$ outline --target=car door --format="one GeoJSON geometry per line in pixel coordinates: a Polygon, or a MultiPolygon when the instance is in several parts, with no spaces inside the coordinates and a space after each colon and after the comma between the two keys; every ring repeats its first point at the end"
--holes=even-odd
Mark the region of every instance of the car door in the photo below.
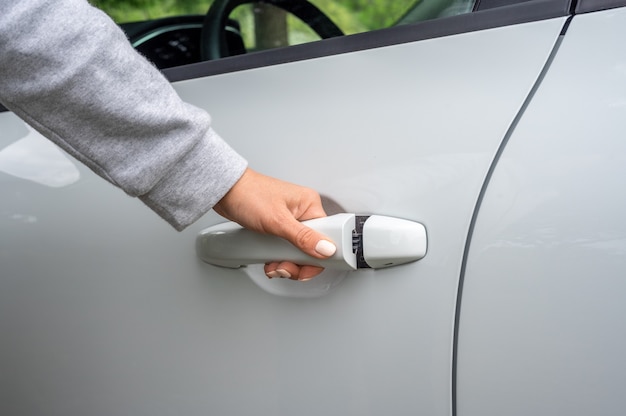
{"type": "Polygon", "coordinates": [[[626,54],[623,47],[626,24],[626,2],[581,1],[560,45],[555,58],[497,162],[480,207],[471,240],[463,286],[458,340],[457,407],[458,415],[609,415],[622,413],[625,364],[623,357],[626,341],[624,292],[626,288],[626,224],[623,219],[626,203],[623,186],[626,173],[625,154],[626,54]]]}
{"type": "Polygon", "coordinates": [[[568,3],[550,0],[490,9],[471,14],[166,70],[182,98],[211,112],[216,130],[259,171],[317,189],[323,196],[329,213],[345,212],[391,216],[422,223],[427,230],[428,252],[419,262],[379,270],[329,271],[308,283],[265,279],[259,267],[223,269],[199,261],[193,243],[201,230],[224,221],[212,211],[182,233],[176,233],[143,206],[119,192],[49,143],[9,112],[0,113],[0,265],[0,328],[1,334],[0,410],[11,415],[196,415],[307,415],[336,414],[349,415],[412,414],[449,415],[452,411],[453,376],[452,361],[458,286],[470,223],[489,167],[551,56],[567,17],[568,3]]]}

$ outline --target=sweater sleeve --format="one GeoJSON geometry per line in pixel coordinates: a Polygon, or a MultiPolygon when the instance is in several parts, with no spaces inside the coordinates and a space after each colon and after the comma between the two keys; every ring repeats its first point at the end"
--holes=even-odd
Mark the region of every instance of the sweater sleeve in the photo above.
{"type": "Polygon", "coordinates": [[[182,101],[169,83],[156,68],[134,50],[119,27],[106,15],[83,0],[0,0],[0,102],[40,132],[108,181],[141,200],[179,231],[196,220],[218,202],[242,175],[246,167],[246,161],[224,142],[211,127],[211,119],[207,113],[182,101]]]}

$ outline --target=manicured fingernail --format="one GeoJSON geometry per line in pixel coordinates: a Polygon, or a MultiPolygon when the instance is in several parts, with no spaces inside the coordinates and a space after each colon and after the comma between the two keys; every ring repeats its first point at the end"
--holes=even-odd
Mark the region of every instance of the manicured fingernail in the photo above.
{"type": "Polygon", "coordinates": [[[291,278],[291,275],[287,270],[283,269],[277,269],[276,271],[280,277],[287,278],[291,278]]]}
{"type": "Polygon", "coordinates": [[[312,278],[313,277],[310,277],[306,278],[299,278],[298,280],[301,282],[306,282],[311,280],[312,278]]]}
{"type": "Polygon", "coordinates": [[[320,240],[317,244],[315,248],[316,252],[323,256],[328,257],[332,256],[336,251],[336,247],[332,242],[325,240],[320,240]]]}
{"type": "Polygon", "coordinates": [[[276,271],[271,271],[266,273],[266,276],[271,279],[272,278],[280,277],[279,273],[276,271]]]}

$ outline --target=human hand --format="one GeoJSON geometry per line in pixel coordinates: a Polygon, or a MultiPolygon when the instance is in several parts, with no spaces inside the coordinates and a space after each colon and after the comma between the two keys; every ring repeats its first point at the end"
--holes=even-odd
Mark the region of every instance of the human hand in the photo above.
{"type": "MultiPolygon", "coordinates": [[[[279,180],[247,169],[241,178],[221,200],[214,206],[214,210],[223,217],[236,222],[247,229],[284,238],[305,253],[319,259],[330,257],[335,253],[336,247],[327,237],[304,225],[300,221],[326,216],[319,194],[311,189],[279,180]]],[[[309,280],[323,271],[321,267],[306,265],[302,266],[289,262],[274,262],[265,265],[264,269],[268,278],[281,277],[302,281],[309,280]]]]}

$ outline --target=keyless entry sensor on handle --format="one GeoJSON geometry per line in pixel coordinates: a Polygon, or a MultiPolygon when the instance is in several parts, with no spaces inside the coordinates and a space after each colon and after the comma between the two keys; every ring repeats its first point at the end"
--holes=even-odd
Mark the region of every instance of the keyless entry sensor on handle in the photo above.
{"type": "Polygon", "coordinates": [[[198,256],[207,263],[222,267],[237,268],[250,264],[259,264],[277,261],[288,261],[302,265],[313,265],[336,270],[354,270],[362,268],[371,268],[378,269],[413,262],[425,256],[427,248],[426,230],[422,224],[402,219],[376,215],[362,216],[349,213],[344,213],[306,221],[306,225],[329,237],[337,247],[337,251],[332,257],[322,260],[306,255],[288,242],[278,237],[260,234],[243,228],[234,222],[222,223],[204,230],[197,236],[196,247],[198,256]]]}

